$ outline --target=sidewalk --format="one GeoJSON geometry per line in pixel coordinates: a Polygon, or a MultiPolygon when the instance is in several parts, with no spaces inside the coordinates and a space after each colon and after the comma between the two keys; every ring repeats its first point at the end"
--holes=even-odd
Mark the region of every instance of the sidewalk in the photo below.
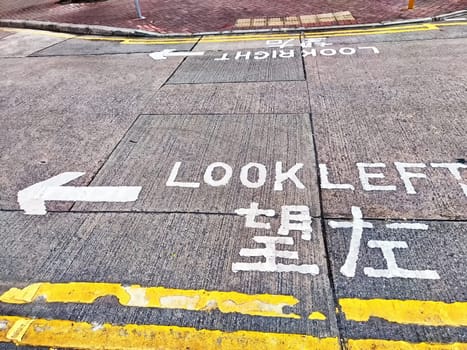
{"type": "MultiPolygon", "coordinates": [[[[467,9],[467,0],[416,0],[415,9],[407,11],[407,0],[383,0],[379,1],[357,0],[287,0],[273,3],[267,0],[239,0],[234,2],[225,0],[206,0],[202,1],[188,0],[140,0],[142,11],[146,19],[141,20],[137,18],[133,0],[109,0],[101,2],[59,5],[57,0],[3,0],[0,5],[0,19],[32,20],[79,24],[102,25],[145,30],[163,33],[196,33],[210,31],[217,31],[233,29],[237,20],[255,18],[283,18],[289,16],[304,16],[349,11],[355,19],[354,23],[373,23],[385,21],[430,17],[454,11],[467,9]]],[[[336,24],[331,21],[329,25],[336,24]]]]}

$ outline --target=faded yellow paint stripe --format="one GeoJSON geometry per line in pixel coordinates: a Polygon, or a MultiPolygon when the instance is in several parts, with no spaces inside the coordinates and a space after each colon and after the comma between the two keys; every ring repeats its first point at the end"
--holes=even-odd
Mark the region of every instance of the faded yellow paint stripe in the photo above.
{"type": "Polygon", "coordinates": [[[21,341],[24,335],[33,321],[32,319],[21,319],[16,321],[8,331],[6,335],[7,338],[16,342],[21,341]]]}
{"type": "Polygon", "coordinates": [[[115,296],[122,305],[138,307],[180,309],[199,311],[208,311],[216,309],[224,313],[239,313],[256,316],[294,318],[298,319],[301,316],[291,313],[283,313],[284,306],[292,307],[300,301],[293,296],[281,295],[259,294],[253,295],[236,292],[173,289],[162,287],[142,287],[138,285],[124,286],[112,283],[73,282],[71,283],[38,283],[32,284],[22,289],[13,288],[0,295],[0,302],[15,304],[24,304],[33,302],[38,299],[52,303],[82,303],[89,304],[94,303],[98,297],[115,296]]]}
{"type": "Polygon", "coordinates": [[[328,350],[339,349],[339,343],[337,338],[319,338],[310,336],[293,334],[267,333],[248,331],[225,332],[217,330],[197,330],[193,328],[171,326],[149,325],[129,325],[119,326],[108,324],[101,325],[63,320],[30,319],[12,316],[0,316],[0,324],[4,325],[0,330],[0,342],[12,342],[18,345],[38,346],[60,348],[99,349],[153,349],[176,350],[184,349],[197,350],[246,350],[250,349],[287,350],[319,349],[328,350]],[[9,329],[19,322],[31,322],[21,338],[13,339],[9,338],[7,334],[9,329]]]}
{"type": "Polygon", "coordinates": [[[325,315],[319,312],[312,312],[308,317],[309,320],[325,320],[327,319],[325,315]]]}
{"type": "Polygon", "coordinates": [[[375,299],[367,299],[343,298],[338,301],[347,320],[366,322],[372,317],[384,319],[384,320],[401,324],[414,324],[426,326],[447,326],[460,327],[467,326],[467,302],[461,302],[447,303],[439,301],[403,300],[375,299]]]}
{"type": "Polygon", "coordinates": [[[347,350],[467,350],[467,343],[461,343],[457,342],[451,343],[425,343],[427,342],[419,343],[411,343],[403,341],[380,340],[378,339],[350,339],[347,343],[347,350]]]}

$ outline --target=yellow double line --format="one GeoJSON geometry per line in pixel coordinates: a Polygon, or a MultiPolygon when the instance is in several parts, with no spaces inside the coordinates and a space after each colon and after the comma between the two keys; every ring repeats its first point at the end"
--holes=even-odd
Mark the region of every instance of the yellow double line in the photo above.
{"type": "MultiPolygon", "coordinates": [[[[116,297],[121,305],[136,307],[206,311],[218,310],[223,313],[238,313],[254,316],[300,319],[302,316],[292,313],[284,313],[284,307],[295,307],[300,301],[293,296],[285,295],[257,294],[248,294],[237,292],[194,290],[176,289],[161,287],[142,287],[138,285],[124,286],[114,283],[77,282],[65,283],[45,283],[32,284],[22,289],[13,288],[0,295],[0,302],[14,304],[27,304],[39,300],[49,303],[70,303],[93,304],[98,298],[110,296],[116,297]]],[[[449,303],[437,301],[379,299],[340,298],[338,303],[347,320],[362,322],[374,317],[401,324],[413,324],[427,326],[447,326],[458,327],[467,326],[467,302],[459,302],[449,303]]],[[[314,320],[325,320],[326,316],[318,310],[314,310],[307,318],[314,320]]]]}
{"type": "MultiPolygon", "coordinates": [[[[260,41],[284,39],[300,39],[301,35],[296,33],[272,33],[268,34],[253,34],[231,35],[208,36],[193,38],[172,38],[150,39],[140,38],[136,39],[128,38],[111,38],[87,36],[80,37],[81,39],[92,40],[104,40],[120,41],[121,44],[172,44],[195,43],[210,43],[227,43],[249,41],[260,41]]],[[[449,23],[426,23],[411,25],[407,25],[388,27],[361,29],[349,29],[326,31],[304,31],[304,38],[319,38],[349,36],[380,35],[417,32],[438,30],[442,27],[447,26],[462,26],[467,25],[467,22],[451,22],[449,23]]]]}
{"type": "MultiPolygon", "coordinates": [[[[77,322],[66,320],[49,320],[12,316],[0,316],[0,342],[12,342],[18,345],[44,346],[83,349],[181,349],[201,350],[220,349],[238,350],[278,349],[340,349],[338,337],[320,338],[306,335],[247,331],[227,332],[216,330],[197,330],[193,328],[155,325],[118,325],[77,322]]],[[[76,303],[93,304],[99,297],[114,296],[125,306],[191,310],[206,312],[216,309],[223,313],[235,312],[254,316],[296,318],[301,316],[291,313],[284,313],[282,308],[294,306],[300,301],[292,296],[261,294],[252,295],[236,292],[173,289],[162,287],[142,287],[138,285],[127,286],[111,283],[75,282],[71,283],[35,283],[22,289],[12,288],[0,296],[0,302],[14,304],[26,304],[39,300],[49,303],[76,303]]],[[[437,301],[343,298],[339,300],[340,307],[344,317],[351,321],[365,322],[372,318],[379,318],[392,323],[434,326],[467,327],[467,302],[448,303],[437,301]]],[[[436,344],[432,343],[418,343],[373,339],[351,339],[346,342],[349,349],[399,349],[442,350],[467,349],[467,343],[436,344]]],[[[313,311],[308,318],[317,321],[327,318],[318,311],[313,311]]]]}

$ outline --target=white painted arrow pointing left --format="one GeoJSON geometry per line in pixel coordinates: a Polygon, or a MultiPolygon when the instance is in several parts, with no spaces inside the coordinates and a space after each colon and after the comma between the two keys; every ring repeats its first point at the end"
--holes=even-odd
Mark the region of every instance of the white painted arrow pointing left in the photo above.
{"type": "Polygon", "coordinates": [[[200,56],[204,55],[204,51],[194,51],[196,52],[188,51],[180,51],[178,52],[174,49],[164,49],[164,50],[157,52],[150,53],[149,56],[155,60],[164,60],[168,58],[166,57],[179,57],[196,56],[200,56]]]}
{"type": "Polygon", "coordinates": [[[25,214],[34,215],[45,215],[47,211],[45,205],[45,201],[72,201],[95,202],[131,202],[137,200],[142,187],[136,186],[98,187],[83,187],[61,186],[71,181],[84,175],[84,172],[64,172],[47,180],[37,183],[18,192],[18,202],[21,209],[25,211],[25,214]]]}

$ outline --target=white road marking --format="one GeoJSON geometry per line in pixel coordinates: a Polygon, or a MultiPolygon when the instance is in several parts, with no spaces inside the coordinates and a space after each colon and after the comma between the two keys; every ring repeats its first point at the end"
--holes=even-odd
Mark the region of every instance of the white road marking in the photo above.
{"type": "Polygon", "coordinates": [[[414,173],[406,171],[406,168],[426,168],[426,165],[423,163],[408,163],[394,162],[394,164],[399,173],[402,180],[403,181],[406,188],[406,192],[409,194],[416,194],[416,192],[410,180],[412,178],[427,178],[426,174],[420,173],[414,173]]]}
{"type": "Polygon", "coordinates": [[[188,51],[183,51],[178,52],[177,53],[175,49],[165,49],[163,50],[158,52],[154,52],[148,55],[155,60],[164,60],[168,58],[166,57],[179,57],[196,56],[200,56],[204,55],[205,52],[201,51],[192,52],[188,51]]]}
{"type": "Polygon", "coordinates": [[[362,213],[360,208],[353,205],[351,209],[352,213],[353,221],[351,222],[329,221],[328,223],[330,227],[335,228],[352,228],[352,234],[349,249],[349,251],[344,264],[341,268],[340,271],[344,276],[349,277],[355,277],[356,268],[357,264],[363,231],[364,228],[373,228],[373,224],[369,222],[364,221],[362,213]]]}
{"type": "Polygon", "coordinates": [[[366,191],[373,191],[377,190],[384,191],[395,191],[397,186],[389,185],[374,185],[369,183],[369,179],[373,178],[380,179],[386,177],[381,173],[367,173],[365,168],[384,168],[387,166],[383,163],[356,163],[359,172],[359,176],[362,184],[363,189],[366,191]]]}
{"type": "Polygon", "coordinates": [[[330,183],[328,170],[326,164],[319,164],[319,170],[321,182],[321,188],[327,189],[331,189],[354,190],[354,186],[353,186],[349,184],[336,184],[330,183]]]}
{"type": "Polygon", "coordinates": [[[37,183],[18,192],[17,198],[20,208],[25,211],[25,214],[34,215],[44,215],[47,213],[45,201],[74,201],[97,202],[131,202],[137,200],[142,187],[136,186],[126,187],[128,186],[100,187],[83,187],[61,186],[71,181],[84,175],[84,172],[64,172],[47,180],[37,183]]]}
{"type": "Polygon", "coordinates": [[[375,269],[371,267],[364,267],[364,274],[370,277],[383,278],[394,278],[425,279],[435,280],[440,278],[439,274],[434,270],[410,270],[398,267],[393,249],[407,249],[409,245],[404,241],[390,241],[370,240],[367,244],[369,248],[380,248],[386,261],[387,269],[375,269]]]}
{"type": "Polygon", "coordinates": [[[390,224],[386,224],[386,227],[392,229],[402,229],[421,230],[428,230],[428,225],[419,223],[392,223],[390,224]]]}

